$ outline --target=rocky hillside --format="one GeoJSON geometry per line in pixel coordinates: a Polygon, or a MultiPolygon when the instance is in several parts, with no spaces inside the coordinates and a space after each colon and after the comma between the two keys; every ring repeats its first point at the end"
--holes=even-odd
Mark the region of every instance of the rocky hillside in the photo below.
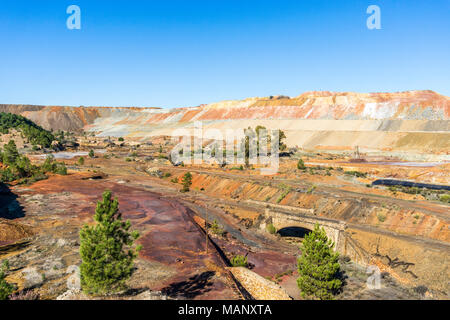
{"type": "Polygon", "coordinates": [[[79,107],[62,107],[15,105],[0,105],[0,111],[18,113],[34,121],[47,129],[78,130],[83,128],[107,136],[125,136],[141,139],[157,135],[171,135],[176,128],[191,128],[194,121],[203,121],[204,126],[221,129],[255,127],[260,124],[273,129],[283,129],[286,133],[288,146],[296,146],[306,149],[333,150],[352,150],[357,144],[363,151],[390,152],[395,151],[431,155],[435,154],[446,155],[450,152],[450,98],[431,91],[410,91],[395,93],[363,93],[306,92],[294,98],[278,96],[231,101],[226,101],[193,107],[173,109],[143,108],[79,107]]]}

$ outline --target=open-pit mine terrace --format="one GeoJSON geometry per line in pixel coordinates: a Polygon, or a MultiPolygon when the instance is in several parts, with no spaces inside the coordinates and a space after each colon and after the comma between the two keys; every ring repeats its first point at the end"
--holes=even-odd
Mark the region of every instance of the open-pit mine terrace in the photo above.
{"type": "Polygon", "coordinates": [[[106,107],[73,107],[17,105],[0,105],[0,111],[18,113],[34,121],[47,129],[62,130],[89,130],[103,136],[126,137],[142,141],[154,136],[171,136],[177,128],[192,130],[194,121],[202,121],[204,129],[213,128],[221,130],[254,127],[262,125],[269,129],[282,129],[286,134],[288,147],[297,146],[305,150],[321,150],[329,152],[351,151],[358,145],[361,152],[383,156],[388,155],[410,160],[448,160],[450,148],[450,98],[431,91],[409,91],[396,93],[372,93],[368,94],[323,92],[307,92],[293,98],[278,96],[221,102],[198,106],[174,109],[106,107]]]}
{"type": "MultiPolygon", "coordinates": [[[[0,189],[0,259],[8,258],[13,268],[10,280],[23,288],[37,288],[42,298],[54,298],[65,292],[68,267],[80,264],[78,231],[82,224],[91,222],[96,202],[104,189],[110,189],[119,199],[121,211],[141,233],[140,243],[144,245],[130,284],[137,299],[151,291],[162,291],[161,297],[184,299],[215,299],[270,298],[299,298],[296,267],[299,240],[317,223],[324,227],[329,237],[335,241],[337,250],[352,261],[342,261],[347,283],[339,299],[393,299],[448,298],[450,273],[450,220],[448,204],[419,193],[413,194],[370,184],[378,179],[394,179],[449,186],[450,116],[450,99],[431,91],[411,91],[398,93],[356,94],[352,93],[308,92],[294,98],[280,96],[229,101],[195,107],[167,110],[151,108],[67,107],[0,105],[0,111],[18,113],[49,129],[79,132],[80,148],[62,154],[70,172],[67,176],[54,176],[30,185],[16,185],[0,189]],[[173,147],[170,137],[176,128],[192,129],[195,121],[202,121],[204,128],[228,129],[264,126],[270,129],[281,129],[287,134],[286,144],[293,150],[289,157],[281,157],[278,174],[263,177],[258,170],[205,164],[199,165],[173,166],[165,157],[173,147]],[[366,268],[375,264],[383,272],[382,290],[368,290],[366,268]],[[236,254],[248,255],[251,272],[229,268],[229,260],[236,254]],[[192,172],[193,183],[189,192],[181,194],[179,181],[186,172],[192,172]],[[211,223],[216,220],[225,234],[204,233],[205,220],[211,223]],[[86,159],[85,165],[77,164],[78,157],[93,148],[98,157],[86,159]],[[308,171],[297,170],[297,160],[304,159],[308,171]],[[364,161],[351,161],[356,147],[364,161]],[[266,229],[270,223],[279,231],[271,235],[266,229]],[[81,131],[90,131],[97,136],[85,136],[81,131]],[[358,177],[347,173],[364,173],[358,177]],[[116,137],[125,137],[122,143],[116,137]]],[[[44,161],[37,153],[32,161],[44,161]]]]}

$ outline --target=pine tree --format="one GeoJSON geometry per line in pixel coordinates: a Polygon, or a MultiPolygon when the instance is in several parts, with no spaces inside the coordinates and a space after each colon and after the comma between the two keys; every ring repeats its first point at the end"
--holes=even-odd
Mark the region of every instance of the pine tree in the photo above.
{"type": "Polygon", "coordinates": [[[279,150],[282,151],[286,150],[287,148],[287,146],[283,141],[286,137],[284,132],[280,130],[279,131],[279,150]]]}
{"type": "Polygon", "coordinates": [[[14,290],[14,286],[9,283],[5,280],[6,276],[6,272],[8,271],[9,267],[8,261],[6,259],[0,267],[0,300],[7,300],[14,290]]]}
{"type": "Polygon", "coordinates": [[[97,203],[94,220],[98,223],[94,226],[85,225],[80,232],[80,252],[82,263],[80,268],[81,274],[81,284],[84,291],[90,294],[98,294],[115,293],[125,288],[125,281],[131,277],[133,270],[133,262],[142,247],[140,245],[133,247],[135,241],[139,236],[137,231],[130,232],[131,225],[129,221],[124,222],[119,211],[117,198],[113,199],[110,191],[103,192],[103,199],[97,203]]]}
{"type": "MultiPolygon", "coordinates": [[[[257,152],[260,153],[262,152],[263,148],[263,146],[262,145],[260,149],[260,146],[259,144],[261,139],[262,141],[265,137],[267,140],[267,142],[270,146],[270,137],[267,133],[267,129],[264,126],[258,125],[255,129],[257,140],[256,138],[257,148],[257,152]],[[262,131],[264,132],[261,132],[262,131]]],[[[268,150],[267,147],[266,145],[266,150],[268,150]]]]}
{"type": "Polygon", "coordinates": [[[240,148],[244,155],[245,166],[248,168],[250,165],[250,160],[254,160],[255,159],[250,159],[252,155],[253,156],[257,155],[257,149],[259,146],[257,143],[257,137],[255,131],[250,127],[246,128],[248,129],[244,129],[245,136],[242,140],[240,148]]]}
{"type": "Polygon", "coordinates": [[[182,186],[183,184],[182,192],[188,192],[190,189],[191,184],[192,186],[192,176],[190,172],[188,172],[183,176],[182,181],[182,186]]]}
{"type": "Polygon", "coordinates": [[[302,254],[298,259],[298,271],[300,276],[297,281],[303,297],[314,298],[322,300],[330,300],[334,298],[334,294],[336,294],[342,286],[342,281],[339,279],[340,267],[338,260],[339,254],[333,251],[334,243],[328,239],[324,229],[319,227],[316,223],[314,230],[306,236],[302,244],[301,249],[302,254]]]}
{"type": "Polygon", "coordinates": [[[3,158],[3,163],[10,165],[15,164],[16,161],[19,157],[19,153],[18,151],[15,143],[14,140],[10,140],[4,147],[3,158]]]}
{"type": "Polygon", "coordinates": [[[56,167],[55,158],[52,154],[48,154],[50,155],[47,155],[46,159],[42,165],[41,168],[43,172],[52,172],[54,171],[56,167]]]}
{"type": "Polygon", "coordinates": [[[306,170],[306,167],[303,160],[301,159],[299,159],[297,164],[297,168],[300,170],[306,170]]]}
{"type": "Polygon", "coordinates": [[[13,170],[19,178],[27,177],[31,176],[36,169],[36,167],[32,165],[29,159],[25,156],[19,156],[16,160],[15,164],[13,165],[12,166],[13,170]]]}
{"type": "Polygon", "coordinates": [[[89,152],[89,154],[88,154],[90,158],[94,158],[95,156],[95,154],[92,148],[89,152]]]}

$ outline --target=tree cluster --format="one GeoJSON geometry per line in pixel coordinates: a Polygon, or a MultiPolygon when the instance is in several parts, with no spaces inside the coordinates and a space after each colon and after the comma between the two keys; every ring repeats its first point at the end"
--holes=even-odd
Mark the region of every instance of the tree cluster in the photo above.
{"type": "Polygon", "coordinates": [[[8,134],[10,129],[15,129],[22,132],[31,144],[36,145],[40,145],[43,147],[47,148],[51,147],[52,143],[55,139],[54,135],[50,132],[44,129],[36,124],[32,121],[22,116],[14,114],[8,113],[0,112],[0,132],[4,134],[8,134]]]}
{"type": "Polygon", "coordinates": [[[62,175],[67,175],[67,169],[64,163],[56,162],[53,156],[49,155],[41,166],[32,164],[28,157],[19,154],[14,140],[10,140],[4,147],[2,151],[0,147],[0,161],[2,165],[0,168],[0,182],[10,182],[18,180],[21,183],[28,183],[48,178],[45,174],[49,172],[62,175]]]}

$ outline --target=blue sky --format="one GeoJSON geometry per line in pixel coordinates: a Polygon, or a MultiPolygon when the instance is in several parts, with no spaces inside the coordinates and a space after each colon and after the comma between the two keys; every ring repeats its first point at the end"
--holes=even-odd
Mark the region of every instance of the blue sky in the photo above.
{"type": "Polygon", "coordinates": [[[230,0],[98,1],[94,0],[84,1],[71,0],[45,1],[0,0],[0,103],[60,105],[138,106],[167,107],[191,106],[228,99],[282,94],[292,96],[312,90],[371,92],[428,89],[450,96],[450,0],[418,1],[414,0],[328,1],[319,0],[301,1],[230,0]],[[82,30],[67,30],[66,25],[66,7],[76,3],[81,9],[82,30]],[[381,8],[381,30],[370,30],[366,27],[367,7],[373,3],[381,8]]]}

